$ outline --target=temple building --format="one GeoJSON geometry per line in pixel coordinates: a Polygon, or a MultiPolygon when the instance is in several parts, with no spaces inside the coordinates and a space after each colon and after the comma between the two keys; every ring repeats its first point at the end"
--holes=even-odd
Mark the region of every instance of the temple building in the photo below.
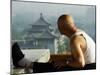
{"type": "Polygon", "coordinates": [[[24,41],[23,42],[19,42],[19,43],[21,46],[21,47],[25,49],[25,48],[28,49],[50,49],[50,53],[54,54],[55,53],[56,54],[58,49],[57,46],[57,41],[58,37],[55,35],[54,30],[53,28],[52,30],[52,25],[45,20],[42,13],[40,13],[40,17],[35,23],[34,22],[28,30],[27,28],[27,34],[26,32],[25,36],[23,36],[24,41]]]}

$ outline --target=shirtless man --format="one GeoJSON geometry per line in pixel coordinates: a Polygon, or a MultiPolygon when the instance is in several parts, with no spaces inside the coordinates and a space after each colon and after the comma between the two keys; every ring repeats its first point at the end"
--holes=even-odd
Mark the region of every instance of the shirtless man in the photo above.
{"type": "Polygon", "coordinates": [[[82,68],[87,64],[95,63],[95,42],[91,39],[92,38],[83,31],[77,28],[72,17],[73,16],[67,15],[61,15],[58,19],[58,28],[61,34],[66,36],[68,37],[70,41],[71,55],[70,54],[71,62],[70,60],[66,60],[63,64],[62,61],[60,64],[60,61],[54,62],[55,67],[60,68],[64,66],[69,66],[75,68],[82,68]]]}

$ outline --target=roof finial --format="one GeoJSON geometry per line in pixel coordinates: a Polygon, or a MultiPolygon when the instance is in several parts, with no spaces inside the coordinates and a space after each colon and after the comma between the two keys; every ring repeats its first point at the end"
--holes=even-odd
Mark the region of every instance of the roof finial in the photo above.
{"type": "Polygon", "coordinates": [[[44,14],[40,13],[40,17],[43,17],[43,15],[44,14]]]}

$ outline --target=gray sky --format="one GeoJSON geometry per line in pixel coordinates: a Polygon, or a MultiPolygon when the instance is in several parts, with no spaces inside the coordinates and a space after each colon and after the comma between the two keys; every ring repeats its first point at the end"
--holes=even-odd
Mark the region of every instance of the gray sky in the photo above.
{"type": "Polygon", "coordinates": [[[29,27],[30,24],[34,24],[35,21],[40,17],[40,13],[42,12],[44,17],[46,21],[52,24],[52,26],[56,27],[57,25],[57,23],[56,22],[58,17],[62,14],[69,14],[73,16],[78,27],[81,28],[91,35],[93,38],[95,34],[95,6],[90,6],[76,5],[62,4],[44,3],[28,2],[13,1],[12,4],[12,28],[14,28],[20,30],[24,29],[25,28],[29,27]],[[90,32],[92,31],[93,33],[91,34],[90,32]]]}

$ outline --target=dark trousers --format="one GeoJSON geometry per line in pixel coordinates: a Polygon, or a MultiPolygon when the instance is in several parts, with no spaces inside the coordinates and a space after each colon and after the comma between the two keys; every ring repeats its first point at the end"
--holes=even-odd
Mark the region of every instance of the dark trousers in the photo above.
{"type": "Polygon", "coordinates": [[[50,72],[57,72],[58,70],[51,64],[53,63],[42,63],[34,62],[33,69],[33,73],[37,73],[50,72]]]}
{"type": "Polygon", "coordinates": [[[68,66],[66,66],[60,69],[60,71],[70,71],[81,70],[85,70],[96,69],[96,63],[90,63],[92,64],[87,64],[82,68],[76,68],[68,66]]]}
{"type": "Polygon", "coordinates": [[[33,71],[34,73],[38,73],[51,72],[55,72],[66,71],[70,71],[81,70],[85,70],[96,69],[96,63],[88,64],[83,68],[75,68],[68,66],[63,67],[59,69],[55,68],[52,63],[39,63],[35,62],[33,66],[33,71]]]}

